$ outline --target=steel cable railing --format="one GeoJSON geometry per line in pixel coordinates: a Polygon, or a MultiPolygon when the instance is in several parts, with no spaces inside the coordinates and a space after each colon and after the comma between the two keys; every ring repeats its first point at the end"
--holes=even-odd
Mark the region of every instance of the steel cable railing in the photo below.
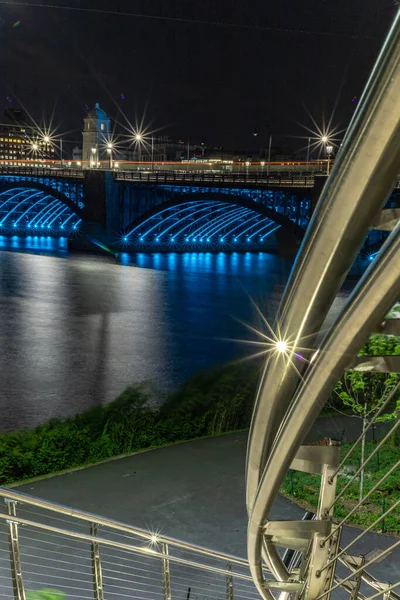
{"type": "MultiPolygon", "coordinates": [[[[376,556],[372,559],[364,564],[338,583],[329,588],[327,591],[317,596],[315,600],[325,597],[330,594],[336,589],[342,586],[346,582],[351,580],[354,576],[362,573],[366,569],[371,566],[377,563],[380,559],[384,558],[391,552],[395,549],[400,546],[400,539],[388,548],[381,552],[376,556]]],[[[400,586],[400,582],[398,582],[394,587],[400,586]]],[[[384,594],[382,593],[377,595],[384,594]]]]}
{"type": "Polygon", "coordinates": [[[186,597],[190,589],[190,600],[205,598],[212,600],[240,598],[244,600],[257,600],[258,594],[251,577],[246,560],[162,536],[102,517],[31,497],[14,490],[0,489],[0,495],[5,499],[4,512],[0,512],[0,597],[25,600],[26,591],[57,590],[65,599],[74,598],[101,600],[109,600],[134,597],[138,600],[153,600],[161,597],[166,600],[186,597]],[[10,557],[10,542],[14,550],[10,557]]]}
{"type": "Polygon", "coordinates": [[[351,447],[342,460],[334,473],[335,477],[342,468],[357,446],[366,435],[371,428],[375,424],[378,417],[380,416],[395,397],[400,388],[400,380],[393,388],[388,395],[382,406],[378,409],[370,420],[365,428],[361,433],[359,437],[351,447]]]}
{"type": "MultiPolygon", "coordinates": [[[[369,463],[375,456],[384,445],[394,434],[400,426],[400,419],[394,425],[388,432],[384,438],[379,442],[371,454],[360,465],[353,475],[342,489],[338,495],[336,496],[335,500],[329,508],[330,510],[336,504],[345,493],[352,483],[354,482],[361,472],[369,463]]],[[[389,476],[392,472],[396,470],[399,465],[400,467],[400,459],[385,476],[385,479],[382,479],[380,483],[383,483],[389,476]]]]}
{"type": "MultiPolygon", "coordinates": [[[[247,501],[249,517],[248,550],[250,568],[260,594],[267,600],[273,599],[269,587],[264,584],[263,559],[277,580],[283,583],[292,577],[276,549],[279,545],[290,548],[303,543],[307,564],[299,580],[305,584],[300,596],[314,600],[338,590],[341,584],[333,585],[342,527],[348,520],[398,468],[400,461],[395,463],[337,525],[332,523],[335,506],[335,490],[340,470],[350,453],[343,459],[320,466],[317,452],[306,461],[304,452],[296,458],[302,442],[325,402],[363,344],[400,295],[400,226],[394,229],[376,261],[369,269],[317,350],[312,349],[323,322],[341,285],[375,218],[395,184],[400,155],[400,11],[397,16],[373,71],[333,169],[312,219],[278,313],[276,337],[280,344],[267,362],[258,392],[250,433],[247,462],[247,501]],[[303,527],[297,522],[287,525],[269,523],[268,515],[275,497],[293,460],[296,469],[322,474],[320,500],[313,527],[303,527]],[[286,534],[278,536],[279,525],[286,534]]],[[[399,427],[396,422],[390,432],[344,486],[339,495],[340,500],[362,471],[399,427]]],[[[387,555],[385,551],[344,579],[344,583],[387,555]]],[[[399,547],[395,542],[389,550],[399,547]]],[[[380,415],[375,415],[370,427],[380,415]]]]}
{"type": "MultiPolygon", "coordinates": [[[[250,521],[250,532],[261,523],[266,523],[266,516],[283,478],[298,447],[299,441],[303,439],[321,409],[321,402],[328,398],[334,386],[341,376],[351,356],[359,349],[372,328],[377,312],[380,318],[387,312],[394,303],[400,290],[400,281],[397,270],[392,267],[400,264],[400,224],[389,238],[376,262],[367,272],[321,346],[318,355],[294,397],[293,402],[283,422],[268,459],[267,465],[262,477],[250,521]]],[[[328,516],[333,502],[329,501],[324,508],[328,516]]],[[[254,549],[249,546],[249,559],[253,558],[254,549]]],[[[250,559],[250,566],[254,575],[258,576],[250,559]]],[[[394,465],[388,473],[392,474],[398,465],[394,465]]],[[[318,558],[322,560],[322,553],[319,549],[318,558]]],[[[389,475],[385,475],[382,479],[386,480],[389,475]]],[[[331,483],[331,489],[334,493],[334,487],[331,483]]],[[[319,519],[324,515],[320,512],[319,519]]],[[[260,580],[258,588],[262,587],[260,580]]],[[[318,541],[318,547],[321,540],[323,536],[318,541]]]]}
{"type": "MultiPolygon", "coordinates": [[[[368,533],[373,529],[380,523],[398,507],[400,506],[400,498],[394,505],[390,507],[384,512],[370,525],[365,529],[354,539],[327,562],[325,566],[320,569],[321,574],[326,568],[335,563],[339,558],[345,554],[358,542],[368,533]]],[[[344,524],[344,521],[340,523],[340,524],[344,524]]],[[[326,542],[328,538],[324,541],[326,542]]]]}

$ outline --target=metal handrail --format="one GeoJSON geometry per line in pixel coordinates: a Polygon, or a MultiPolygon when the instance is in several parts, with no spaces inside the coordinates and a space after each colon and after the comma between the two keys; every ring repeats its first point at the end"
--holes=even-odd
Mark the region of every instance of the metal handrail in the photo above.
{"type": "MultiPolygon", "coordinates": [[[[40,523],[24,518],[13,516],[13,520],[16,524],[28,526],[79,540],[93,542],[94,536],[64,529],[40,523]]],[[[148,556],[150,555],[155,558],[165,558],[163,554],[153,549],[154,548],[136,546],[96,536],[96,543],[107,546],[148,556]]],[[[252,576],[217,568],[203,563],[199,563],[178,557],[169,554],[169,560],[176,563],[220,574],[232,576],[250,581],[252,581],[252,576]]],[[[10,521],[10,515],[0,513],[0,519],[4,521],[10,521]]],[[[94,522],[98,525],[98,517],[95,516],[94,522]]],[[[227,562],[231,562],[229,556],[227,556],[227,562]]],[[[196,547],[188,548],[192,550],[196,547]]],[[[243,562],[244,566],[247,563],[243,562]]]]}
{"type": "MultiPolygon", "coordinates": [[[[393,232],[377,261],[369,270],[348,308],[344,310],[310,366],[307,361],[299,360],[296,353],[301,346],[308,345],[309,351],[302,349],[301,354],[310,360],[315,339],[338,291],[359,250],[375,216],[379,212],[397,181],[400,147],[400,19],[399,11],[369,81],[315,212],[287,287],[278,315],[278,331],[281,340],[290,344],[289,356],[277,353],[269,358],[259,390],[250,433],[247,463],[247,501],[249,517],[248,542],[249,563],[259,592],[267,600],[272,600],[272,595],[263,585],[262,561],[263,557],[278,581],[286,581],[290,574],[268,536],[264,540],[263,529],[273,502],[288,468],[321,406],[348,365],[348,356],[354,356],[374,326],[374,320],[382,319],[399,292],[399,281],[393,266],[400,263],[399,229],[393,232]]],[[[318,557],[319,565],[324,554],[318,545],[318,536],[313,537],[312,562],[318,557]]],[[[310,599],[322,583],[322,579],[311,589],[307,589],[310,599]]],[[[319,518],[329,519],[331,502],[327,503],[325,516],[319,513],[319,518]]],[[[338,538],[338,530],[334,528],[330,537],[338,538]]]]}
{"type": "Polygon", "coordinates": [[[0,175],[7,175],[19,177],[29,176],[40,177],[49,177],[74,178],[83,179],[85,175],[84,171],[77,169],[52,169],[44,167],[17,167],[1,166],[0,164],[0,175]]]}
{"type": "MultiPolygon", "coordinates": [[[[221,600],[221,594],[228,600],[234,600],[234,596],[249,600],[257,600],[257,592],[246,560],[147,531],[104,517],[68,507],[6,488],[0,488],[0,497],[3,497],[5,510],[0,512],[0,596],[17,600],[26,600],[26,591],[35,592],[55,590],[63,597],[85,599],[106,600],[119,600],[120,596],[134,597],[140,600],[152,600],[161,596],[166,600],[176,600],[184,595],[189,599],[191,588],[195,599],[199,592],[211,600],[221,600]],[[4,552],[4,536],[7,532],[10,552],[4,552]]],[[[266,583],[276,590],[276,581],[266,583]]],[[[291,584],[292,589],[298,589],[297,584],[291,584]]]]}
{"type": "MultiPolygon", "coordinates": [[[[97,524],[142,537],[151,543],[154,534],[143,529],[132,526],[109,518],[66,506],[50,501],[28,495],[8,488],[0,487],[0,496],[8,499],[48,510],[56,513],[75,518],[91,523],[96,522],[97,524]]],[[[199,546],[180,541],[168,536],[161,535],[157,533],[157,539],[162,543],[167,543],[171,546],[175,546],[185,550],[189,550],[215,558],[246,566],[248,565],[247,561],[235,556],[215,551],[199,546]]]]}
{"type": "Polygon", "coordinates": [[[114,171],[114,177],[116,181],[139,181],[145,183],[158,183],[162,184],[173,183],[230,184],[251,184],[263,186],[268,185],[274,187],[286,187],[313,188],[315,184],[315,176],[282,174],[276,175],[266,175],[262,172],[238,173],[227,174],[221,173],[194,172],[176,171],[156,171],[152,172],[132,171],[114,171]]]}
{"type": "MultiPolygon", "coordinates": [[[[125,594],[125,590],[131,589],[134,596],[143,600],[149,600],[163,593],[164,600],[174,600],[185,594],[190,598],[191,585],[199,586],[208,598],[218,600],[225,594],[227,600],[238,598],[246,600],[257,600],[248,564],[245,560],[237,559],[238,567],[245,567],[245,571],[231,568],[236,557],[178,541],[165,536],[159,536],[154,540],[154,534],[110,519],[34,497],[6,488],[0,488],[0,496],[4,497],[8,511],[0,514],[0,532],[4,523],[9,529],[9,539],[12,549],[10,556],[11,573],[3,568],[4,555],[0,556],[1,580],[0,588],[6,589],[6,578],[14,586],[14,600],[24,600],[26,586],[49,587],[48,578],[59,581],[52,586],[67,591],[67,597],[76,597],[75,590],[90,593],[90,578],[82,579],[85,574],[93,576],[92,584],[95,600],[113,599],[125,594]],[[50,525],[47,521],[49,512],[67,516],[90,523],[90,534],[68,528],[50,525]],[[208,564],[184,555],[174,555],[173,547],[219,559],[223,565],[208,564]],[[120,531],[145,538],[149,545],[137,545],[137,539],[122,541],[105,536],[120,531]],[[37,513],[45,522],[19,516],[19,510],[29,510],[29,506],[47,510],[42,514],[37,513]],[[92,550],[90,571],[83,571],[88,565],[87,560],[69,565],[68,556],[78,559],[84,554],[87,543],[92,550]],[[55,557],[51,548],[48,556],[40,557],[47,543],[56,544],[55,557]],[[84,543],[73,547],[65,542],[69,539],[84,543]],[[64,548],[72,550],[73,554],[58,552],[64,548]],[[110,556],[102,552],[108,549],[116,551],[110,556]],[[104,533],[100,534],[98,529],[103,523],[105,527],[104,533]],[[161,569],[162,579],[153,576],[161,569]],[[31,537],[35,530],[43,535],[31,537]],[[32,541],[37,545],[32,555],[32,541]],[[80,588],[74,587],[75,582],[82,584],[80,588]],[[134,589],[125,587],[130,583],[134,589]],[[56,558],[61,553],[62,559],[56,558]]],[[[265,580],[264,584],[268,589],[280,592],[279,600],[287,599],[291,592],[300,592],[303,586],[294,580],[284,584],[271,580],[265,580]]],[[[383,587],[370,574],[362,572],[362,579],[374,589],[380,591],[383,587]]],[[[352,565],[350,558],[342,554],[339,560],[357,575],[357,568],[352,565]]],[[[300,564],[301,554],[297,553],[292,567],[297,568],[300,564]]],[[[390,590],[390,600],[399,600],[398,596],[390,590]]],[[[347,589],[350,576],[344,579],[343,589],[347,589]]],[[[312,519],[315,515],[306,512],[305,519],[312,519]]],[[[72,527],[76,521],[65,521],[72,527]]]]}

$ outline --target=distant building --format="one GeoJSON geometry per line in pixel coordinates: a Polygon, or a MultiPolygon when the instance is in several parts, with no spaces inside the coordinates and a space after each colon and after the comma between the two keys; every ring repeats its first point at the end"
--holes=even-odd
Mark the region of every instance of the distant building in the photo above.
{"type": "Polygon", "coordinates": [[[76,146],[75,146],[72,151],[72,159],[75,163],[76,162],[82,161],[82,147],[76,146]]]}
{"type": "Polygon", "coordinates": [[[186,159],[189,151],[189,159],[193,154],[195,147],[189,145],[189,149],[186,142],[182,140],[178,141],[171,140],[169,136],[150,136],[146,136],[144,141],[136,144],[130,149],[126,151],[127,160],[142,162],[150,162],[152,161],[156,163],[180,161],[186,159]]]}
{"type": "Polygon", "coordinates": [[[28,163],[34,166],[41,166],[48,161],[55,159],[55,151],[52,144],[44,141],[42,134],[34,127],[27,125],[24,112],[16,109],[6,109],[4,116],[6,121],[0,124],[0,165],[19,166],[23,166],[28,163]]]}
{"type": "Polygon", "coordinates": [[[84,120],[82,159],[83,162],[93,166],[99,161],[108,159],[107,150],[107,143],[110,138],[110,129],[111,121],[105,112],[101,109],[99,104],[97,103],[84,120]]]}

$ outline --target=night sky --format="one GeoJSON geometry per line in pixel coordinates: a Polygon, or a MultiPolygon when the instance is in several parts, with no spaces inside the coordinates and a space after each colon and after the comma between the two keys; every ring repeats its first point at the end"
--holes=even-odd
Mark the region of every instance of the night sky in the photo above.
{"type": "MultiPolygon", "coordinates": [[[[203,137],[206,143],[241,148],[266,144],[269,122],[275,135],[296,148],[306,145],[303,141],[286,136],[308,134],[299,124],[312,126],[307,109],[319,124],[330,116],[337,100],[337,108],[332,124],[341,128],[347,125],[363,87],[396,10],[395,0],[85,0],[53,0],[57,6],[85,7],[201,21],[215,21],[239,25],[227,27],[174,20],[151,19],[42,8],[18,7],[16,2],[6,5],[0,3],[0,108],[2,114],[5,105],[16,106],[19,100],[37,120],[44,113],[48,119],[55,108],[54,122],[64,131],[71,130],[70,136],[79,138],[86,106],[98,102],[114,118],[121,108],[133,123],[145,113],[144,124],[152,130],[178,137],[199,140],[203,137]],[[252,132],[256,126],[259,134],[255,139],[252,132]],[[7,105],[7,95],[14,101],[7,105]]],[[[26,0],[32,4],[41,0],[26,0]]]]}

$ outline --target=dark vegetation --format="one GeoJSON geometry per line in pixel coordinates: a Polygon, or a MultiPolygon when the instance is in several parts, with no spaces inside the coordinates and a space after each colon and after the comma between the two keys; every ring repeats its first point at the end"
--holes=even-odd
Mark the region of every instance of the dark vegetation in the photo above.
{"type": "Polygon", "coordinates": [[[248,427],[250,420],[257,379],[257,372],[249,366],[236,365],[224,367],[218,367],[196,375],[189,380],[159,408],[150,407],[150,392],[148,387],[141,385],[129,388],[109,405],[94,408],[72,418],[51,421],[32,430],[28,429],[0,435],[0,481],[1,485],[45,475],[75,467],[90,464],[143,449],[210,435],[215,435],[248,427]]]}
{"type": "MultiPolygon", "coordinates": [[[[77,467],[91,464],[117,456],[172,443],[249,428],[258,378],[258,369],[248,363],[243,363],[214,368],[197,374],[188,380],[159,407],[150,406],[150,387],[142,385],[129,388],[109,405],[95,408],[69,419],[55,420],[33,429],[0,434],[0,484],[4,485],[77,467]]],[[[357,416],[365,422],[380,408],[399,378],[399,375],[367,372],[347,372],[327,404],[328,413],[357,416]]],[[[361,480],[357,477],[338,504],[335,515],[339,518],[345,515],[373,486],[400,458],[399,429],[366,467],[361,480]]],[[[371,496],[364,506],[353,515],[351,523],[367,526],[398,499],[400,494],[400,474],[396,470],[371,496]]],[[[319,477],[290,471],[282,487],[283,493],[308,508],[318,504],[319,477]]],[[[399,339],[392,336],[372,336],[360,355],[400,353],[399,339]]],[[[350,457],[338,484],[339,490],[345,485],[362,460],[368,457],[376,446],[376,442],[369,442],[358,447],[350,457]]],[[[397,422],[400,414],[400,393],[385,408],[379,420],[397,422]]],[[[400,529],[400,517],[396,511],[377,525],[376,530],[399,533],[400,529]]]]}

